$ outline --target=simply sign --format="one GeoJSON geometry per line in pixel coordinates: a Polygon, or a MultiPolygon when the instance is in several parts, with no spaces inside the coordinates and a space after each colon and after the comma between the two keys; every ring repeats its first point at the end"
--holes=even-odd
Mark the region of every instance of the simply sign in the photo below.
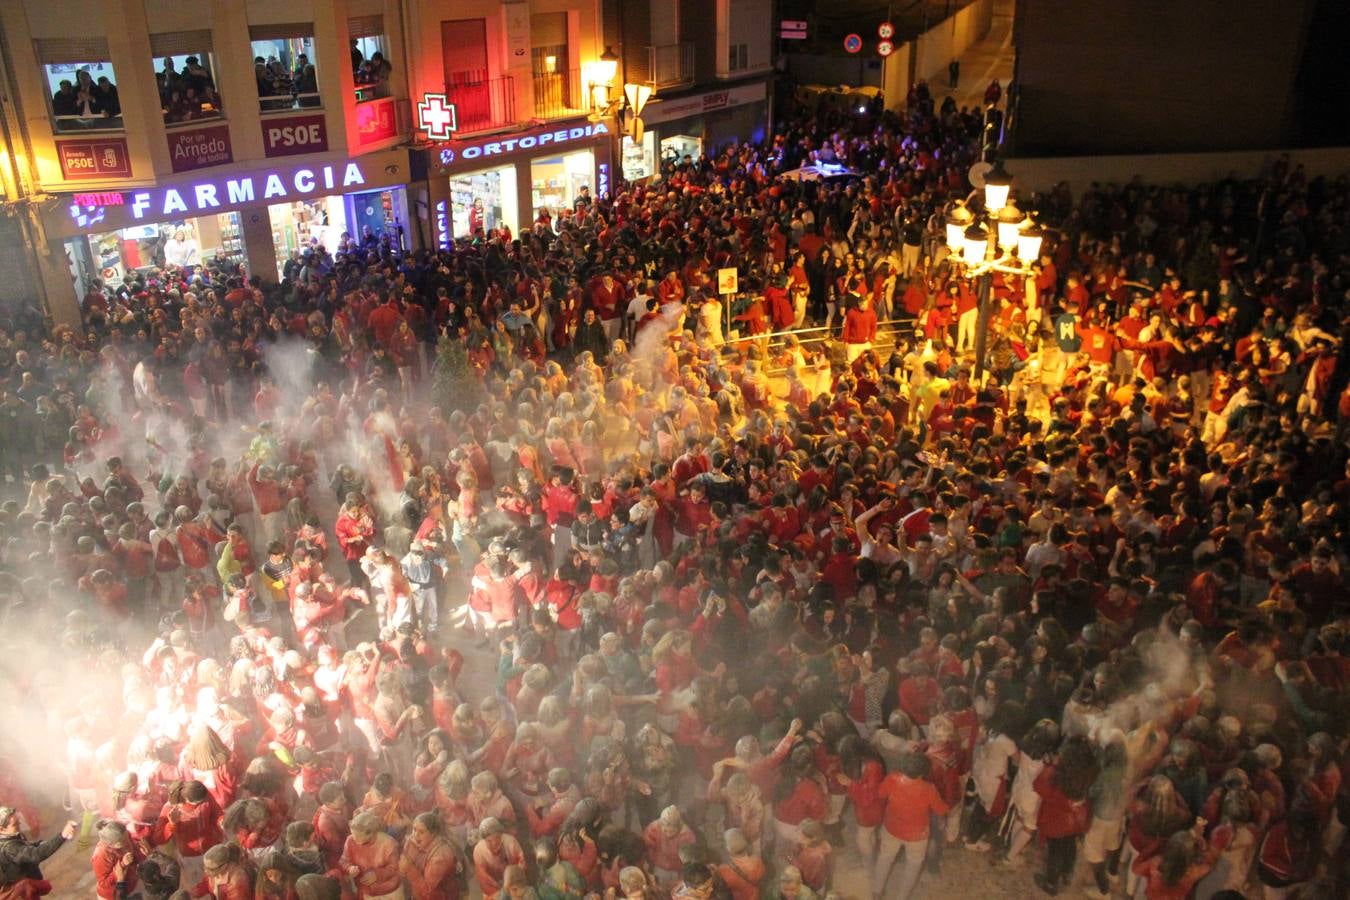
{"type": "Polygon", "coordinates": [[[262,201],[283,201],[366,185],[366,177],[357,162],[297,169],[284,175],[275,173],[226,178],[218,178],[189,185],[152,190],[132,192],[129,206],[133,218],[157,220],[177,215],[206,213],[224,207],[231,207],[262,201]]]}

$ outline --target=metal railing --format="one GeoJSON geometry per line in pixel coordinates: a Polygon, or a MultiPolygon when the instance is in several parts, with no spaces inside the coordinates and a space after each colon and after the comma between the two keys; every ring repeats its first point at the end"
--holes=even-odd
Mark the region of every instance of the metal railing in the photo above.
{"type": "MultiPolygon", "coordinates": [[[[767,349],[772,354],[787,345],[787,337],[794,336],[799,344],[806,346],[823,343],[827,352],[831,344],[839,343],[838,333],[842,325],[842,315],[836,315],[836,322],[828,326],[813,326],[779,331],[756,335],[739,334],[733,341],[728,334],[720,350],[724,352],[752,342],[767,342],[767,349]]],[[[917,324],[915,318],[885,319],[877,323],[876,339],[872,342],[875,349],[893,346],[900,337],[913,337],[917,324]]],[[[786,369],[780,368],[766,369],[768,375],[780,374],[786,369]]]]}
{"type": "Polygon", "coordinates": [[[462,135],[507,126],[515,123],[515,109],[514,80],[512,76],[489,77],[485,70],[452,73],[445,86],[447,101],[456,106],[458,134],[462,135]]]}
{"type": "Polygon", "coordinates": [[[532,76],[533,88],[534,116],[538,118],[560,118],[573,116],[589,111],[587,100],[586,87],[582,82],[580,69],[570,69],[551,72],[534,72],[532,76]]]}
{"type": "Polygon", "coordinates": [[[267,112],[286,111],[299,108],[310,109],[321,108],[320,94],[316,92],[294,94],[272,95],[259,98],[260,112],[267,112]]]}
{"type": "Polygon", "coordinates": [[[114,116],[97,115],[93,116],[67,115],[56,115],[52,117],[56,132],[118,131],[124,130],[123,119],[120,113],[114,116]]]}
{"type": "Polygon", "coordinates": [[[693,83],[695,72],[695,50],[693,42],[681,42],[672,44],[648,46],[648,82],[653,88],[674,87],[693,83]]]}

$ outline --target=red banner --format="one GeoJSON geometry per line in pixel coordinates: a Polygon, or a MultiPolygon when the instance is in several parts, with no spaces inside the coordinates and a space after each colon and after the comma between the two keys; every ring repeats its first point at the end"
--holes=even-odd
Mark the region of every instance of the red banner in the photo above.
{"type": "Polygon", "coordinates": [[[396,136],[398,132],[393,98],[383,98],[357,104],[355,111],[358,135],[358,146],[364,146],[382,141],[396,136]]]}
{"type": "Polygon", "coordinates": [[[168,131],[167,138],[173,172],[184,172],[233,162],[228,126],[223,123],[203,128],[168,131]]]}
{"type": "Polygon", "coordinates": [[[56,140],[57,152],[64,178],[68,180],[95,180],[130,177],[132,173],[126,141],[121,138],[97,138],[99,139],[56,140]]]}
{"type": "Polygon", "coordinates": [[[269,157],[278,157],[311,153],[326,152],[328,148],[325,119],[321,112],[301,115],[263,118],[261,122],[265,155],[269,157]]]}

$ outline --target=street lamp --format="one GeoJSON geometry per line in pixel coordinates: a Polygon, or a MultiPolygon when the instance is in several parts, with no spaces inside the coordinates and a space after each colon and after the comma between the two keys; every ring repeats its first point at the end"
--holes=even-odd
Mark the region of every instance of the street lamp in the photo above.
{"type": "Polygon", "coordinates": [[[1014,204],[1008,202],[1013,179],[999,161],[984,176],[984,211],[978,214],[967,207],[964,201],[954,202],[945,219],[946,243],[954,262],[965,266],[967,276],[976,280],[979,305],[975,353],[975,377],[978,384],[983,378],[993,275],[995,271],[1024,277],[1030,275],[1030,265],[1038,259],[1042,238],[1042,230],[1014,204]]]}
{"type": "Polygon", "coordinates": [[[985,205],[990,212],[996,213],[1004,207],[1008,199],[1012,183],[1012,177],[1003,167],[1001,160],[997,160],[993,167],[985,176],[985,205]]]}

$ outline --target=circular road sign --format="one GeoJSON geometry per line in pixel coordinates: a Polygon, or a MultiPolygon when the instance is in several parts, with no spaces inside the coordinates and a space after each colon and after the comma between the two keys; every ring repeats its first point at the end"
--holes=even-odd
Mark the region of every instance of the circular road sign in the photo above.
{"type": "Polygon", "coordinates": [[[844,40],[844,47],[848,53],[858,53],[862,49],[863,43],[861,36],[855,33],[846,36],[844,40]]]}
{"type": "Polygon", "coordinates": [[[882,39],[889,39],[893,37],[895,33],[893,24],[889,22],[883,22],[878,27],[877,34],[882,39]]]}
{"type": "Polygon", "coordinates": [[[895,48],[891,40],[883,40],[878,43],[877,50],[878,54],[883,57],[887,57],[893,53],[895,48]]]}

